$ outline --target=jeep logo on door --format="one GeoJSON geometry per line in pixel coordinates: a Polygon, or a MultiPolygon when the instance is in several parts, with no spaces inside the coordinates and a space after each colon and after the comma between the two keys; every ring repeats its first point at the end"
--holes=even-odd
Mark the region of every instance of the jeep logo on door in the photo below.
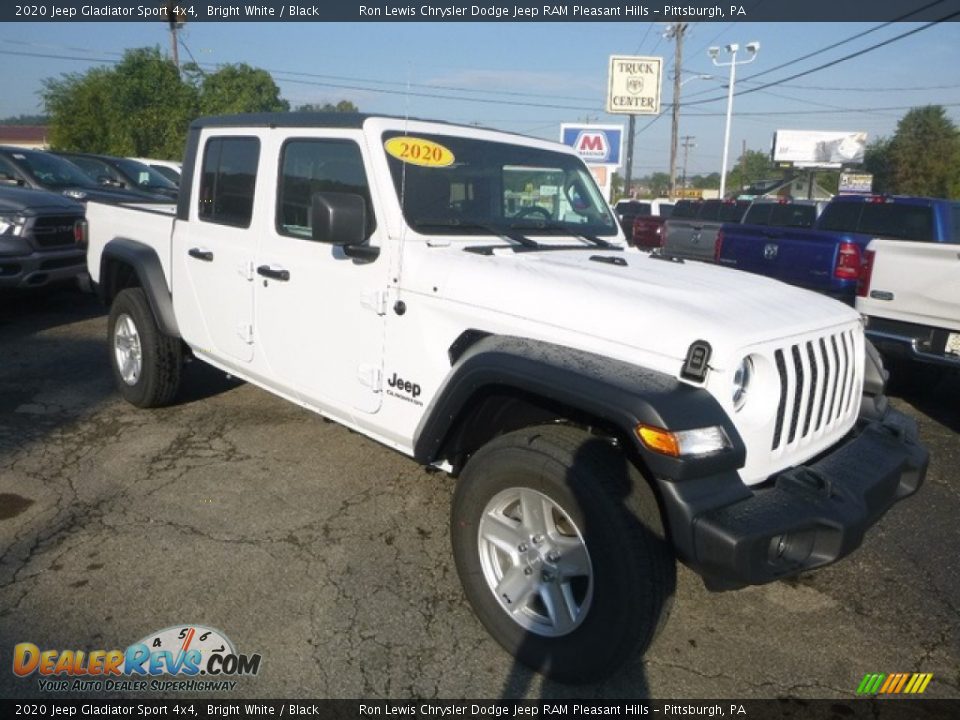
{"type": "Polygon", "coordinates": [[[605,133],[600,131],[582,131],[578,135],[574,145],[576,151],[584,160],[607,160],[610,154],[610,146],[605,133]]]}
{"type": "Polygon", "coordinates": [[[774,243],[769,243],[764,246],[763,251],[763,255],[764,259],[769,260],[775,259],[778,253],[778,245],[774,243]]]}

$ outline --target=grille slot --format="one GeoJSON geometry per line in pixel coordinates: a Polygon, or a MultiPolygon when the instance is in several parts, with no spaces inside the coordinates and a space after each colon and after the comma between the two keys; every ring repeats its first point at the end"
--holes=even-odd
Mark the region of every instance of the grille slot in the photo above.
{"type": "Polygon", "coordinates": [[[74,225],[78,218],[74,216],[48,216],[36,218],[33,225],[33,241],[39,247],[46,248],[75,244],[74,231],[74,225]]]}
{"type": "Polygon", "coordinates": [[[855,409],[854,396],[860,373],[856,368],[857,342],[852,329],[777,348],[773,354],[780,381],[779,401],[771,446],[772,451],[791,446],[802,446],[815,435],[844,421],[855,409]]]}

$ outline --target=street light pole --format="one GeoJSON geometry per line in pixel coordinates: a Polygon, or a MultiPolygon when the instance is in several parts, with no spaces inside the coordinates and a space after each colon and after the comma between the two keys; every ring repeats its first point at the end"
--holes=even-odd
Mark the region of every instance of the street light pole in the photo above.
{"type": "Polygon", "coordinates": [[[725,64],[718,61],[720,47],[710,47],[708,52],[714,65],[719,67],[730,66],[725,130],[720,183],[720,198],[724,200],[725,196],[729,146],[735,79],[737,65],[745,65],[755,60],[760,47],[759,42],[751,42],[745,46],[750,55],[749,59],[737,63],[736,56],[740,46],[735,43],[727,45],[725,49],[731,56],[731,60],[725,64]]]}

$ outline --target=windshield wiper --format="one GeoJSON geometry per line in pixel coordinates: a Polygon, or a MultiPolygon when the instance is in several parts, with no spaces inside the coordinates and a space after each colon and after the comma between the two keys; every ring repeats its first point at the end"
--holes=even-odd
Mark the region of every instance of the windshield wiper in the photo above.
{"type": "Polygon", "coordinates": [[[527,223],[514,223],[509,226],[513,229],[520,230],[535,230],[560,232],[580,238],[590,243],[594,246],[609,249],[623,249],[618,245],[613,244],[596,236],[580,232],[573,229],[568,226],[557,223],[549,222],[531,222],[527,223]]]}
{"type": "Polygon", "coordinates": [[[540,244],[529,238],[517,232],[511,232],[503,227],[491,224],[460,220],[456,217],[442,220],[431,220],[413,223],[414,228],[426,228],[460,230],[482,230],[490,234],[506,238],[524,247],[531,249],[539,248],[540,244]]]}

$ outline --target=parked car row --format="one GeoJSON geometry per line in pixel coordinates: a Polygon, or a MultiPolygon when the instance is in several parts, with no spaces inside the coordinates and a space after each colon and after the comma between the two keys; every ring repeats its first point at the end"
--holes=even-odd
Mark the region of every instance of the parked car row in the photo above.
{"type": "Polygon", "coordinates": [[[679,259],[706,261],[769,277],[832,297],[856,308],[868,319],[867,334],[892,365],[905,359],[932,365],[960,368],[960,230],[960,203],[944,199],[877,195],[840,195],[829,202],[768,198],[752,201],[679,201],[669,219],[636,218],[633,225],[633,244],[640,248],[658,248],[662,254],[679,259]]]}
{"type": "Polygon", "coordinates": [[[86,225],[84,203],[88,200],[107,202],[170,203],[177,198],[178,185],[149,165],[133,159],[81,153],[49,152],[10,146],[0,146],[0,288],[40,287],[49,283],[78,277],[85,273],[86,225]]]}

